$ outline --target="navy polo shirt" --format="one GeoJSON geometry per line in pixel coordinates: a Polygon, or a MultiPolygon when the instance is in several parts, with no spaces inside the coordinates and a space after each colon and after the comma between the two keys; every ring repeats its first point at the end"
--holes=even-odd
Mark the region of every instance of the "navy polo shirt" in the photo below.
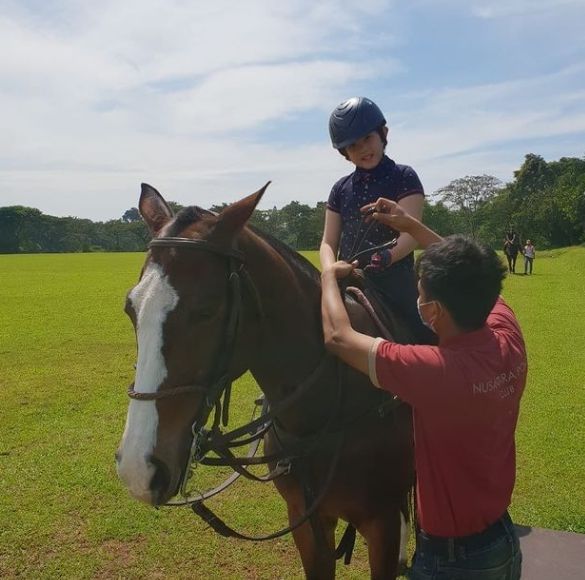
{"type": "Polygon", "coordinates": [[[339,259],[346,260],[353,254],[384,243],[390,239],[389,228],[376,222],[369,230],[365,240],[359,242],[359,249],[356,243],[356,236],[362,236],[369,226],[362,222],[362,215],[359,209],[369,203],[375,202],[378,198],[383,197],[397,202],[413,194],[424,194],[423,187],[416,173],[410,166],[397,164],[385,155],[379,164],[372,170],[358,168],[351,174],[342,178],[334,184],[328,199],[327,208],[341,215],[342,229],[339,250],[339,259]]]}

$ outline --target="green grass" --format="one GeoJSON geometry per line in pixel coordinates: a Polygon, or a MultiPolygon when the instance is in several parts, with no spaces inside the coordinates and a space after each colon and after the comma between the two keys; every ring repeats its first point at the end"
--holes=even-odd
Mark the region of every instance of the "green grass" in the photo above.
{"type": "MultiPolygon", "coordinates": [[[[125,292],[136,280],[144,257],[138,254],[0,256],[0,486],[0,578],[302,578],[301,566],[290,537],[259,545],[218,538],[185,508],[155,510],[132,500],[116,477],[113,456],[123,430],[128,401],[124,392],[133,375],[134,339],[132,328],[122,311],[125,292]]],[[[585,532],[584,408],[585,404],[585,296],[585,248],[573,248],[539,254],[532,277],[510,276],[505,283],[505,296],[517,313],[526,336],[530,370],[518,430],[518,476],[512,511],[514,518],[521,524],[585,532]]],[[[284,505],[271,486],[244,482],[213,503],[228,522],[256,533],[272,531],[285,523],[284,505]]],[[[359,540],[351,567],[338,566],[340,578],[367,577],[366,549],[359,540]]],[[[250,398],[255,387],[247,375],[236,385],[242,399],[250,398]]],[[[316,264],[316,252],[306,254],[316,264]]]]}

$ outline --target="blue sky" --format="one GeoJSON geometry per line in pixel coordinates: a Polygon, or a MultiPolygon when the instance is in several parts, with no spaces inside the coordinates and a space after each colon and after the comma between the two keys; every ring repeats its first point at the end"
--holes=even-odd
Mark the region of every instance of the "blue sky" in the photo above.
{"type": "Polygon", "coordinates": [[[352,169],[329,145],[327,126],[329,112],[341,101],[353,95],[367,95],[379,104],[390,122],[389,156],[416,169],[428,194],[459,177],[487,173],[508,182],[529,152],[551,159],[585,154],[585,0],[436,0],[386,1],[306,0],[268,1],[105,0],[96,4],[74,0],[0,1],[0,106],[3,129],[0,133],[0,206],[19,204],[38,208],[47,214],[76,216],[98,220],[117,218],[137,203],[141,182],[149,182],[169,200],[203,206],[233,201],[273,180],[261,207],[280,207],[294,199],[312,205],[327,198],[331,184],[352,169]]]}

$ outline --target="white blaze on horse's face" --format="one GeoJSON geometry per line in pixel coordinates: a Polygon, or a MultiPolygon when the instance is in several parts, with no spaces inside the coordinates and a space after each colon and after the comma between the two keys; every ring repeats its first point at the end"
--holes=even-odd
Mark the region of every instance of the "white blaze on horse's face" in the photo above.
{"type": "MultiPolygon", "coordinates": [[[[162,351],[163,343],[163,327],[168,315],[178,304],[178,295],[159,265],[151,263],[145,271],[139,283],[130,293],[129,297],[136,316],[136,327],[138,356],[134,388],[136,392],[151,393],[156,392],[167,376],[167,370],[162,351]]],[[[150,460],[157,440],[158,415],[155,401],[136,400],[132,399],[129,404],[126,425],[119,451],[118,473],[134,497],[151,504],[153,500],[150,484],[156,468],[150,460]]]]}

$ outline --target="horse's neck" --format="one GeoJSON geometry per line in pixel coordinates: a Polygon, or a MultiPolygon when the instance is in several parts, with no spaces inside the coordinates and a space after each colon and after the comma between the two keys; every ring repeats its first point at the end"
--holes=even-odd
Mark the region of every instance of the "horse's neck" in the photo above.
{"type": "MultiPolygon", "coordinates": [[[[380,398],[381,393],[375,389],[369,388],[369,379],[364,375],[347,369],[340,374],[338,363],[333,356],[326,353],[323,340],[320,305],[321,289],[317,276],[313,278],[297,266],[290,265],[284,256],[266,247],[261,251],[254,247],[253,259],[247,262],[247,267],[257,289],[265,316],[258,333],[257,346],[251,354],[249,368],[270,402],[275,404],[302,390],[300,398],[279,416],[282,425],[292,433],[301,434],[314,431],[331,415],[343,388],[345,413],[348,409],[354,414],[370,407],[380,398]],[[344,376],[343,387],[339,384],[340,376],[344,376]],[[315,380],[308,382],[312,375],[315,380]],[[314,376],[315,368],[319,372],[314,376]]],[[[357,315],[362,317],[360,327],[375,333],[372,322],[364,311],[357,315]]]]}
{"type": "Polygon", "coordinates": [[[286,257],[276,251],[265,241],[261,240],[249,251],[254,257],[247,262],[247,268],[258,292],[264,315],[258,333],[257,346],[251,356],[250,368],[261,387],[271,400],[279,400],[287,396],[314,370],[325,355],[322,335],[320,315],[320,285],[297,266],[288,262],[286,257]]]}

